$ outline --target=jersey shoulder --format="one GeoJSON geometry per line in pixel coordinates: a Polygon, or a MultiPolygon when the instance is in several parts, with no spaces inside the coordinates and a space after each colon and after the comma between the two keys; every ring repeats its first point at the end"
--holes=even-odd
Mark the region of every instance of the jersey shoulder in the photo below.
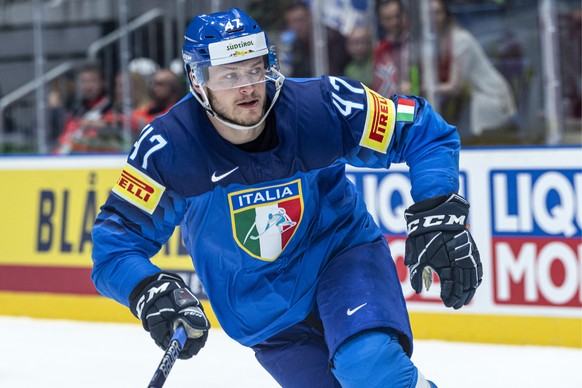
{"type": "Polygon", "coordinates": [[[190,166],[188,170],[191,179],[196,179],[196,175],[202,174],[207,170],[196,168],[205,165],[206,152],[201,140],[201,126],[208,125],[208,120],[204,120],[204,112],[196,100],[190,95],[179,102],[165,114],[155,119],[142,130],[128,157],[128,164],[142,172],[162,185],[176,189],[182,187],[184,183],[184,165],[190,166]]]}

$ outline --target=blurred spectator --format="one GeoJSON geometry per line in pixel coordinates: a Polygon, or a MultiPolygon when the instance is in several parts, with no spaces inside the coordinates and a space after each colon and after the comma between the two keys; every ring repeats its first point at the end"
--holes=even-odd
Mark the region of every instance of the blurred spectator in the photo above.
{"type": "MultiPolygon", "coordinates": [[[[129,73],[130,97],[132,109],[140,109],[151,103],[151,97],[149,94],[149,85],[146,78],[139,73],[130,71],[129,73]]],[[[114,110],[121,113],[123,110],[122,106],[123,92],[122,76],[121,73],[116,76],[115,87],[114,106],[114,110]]]]}
{"type": "Polygon", "coordinates": [[[58,138],[64,127],[68,112],[72,112],[75,108],[76,90],[76,84],[75,77],[73,72],[68,72],[50,82],[47,97],[48,121],[48,126],[47,141],[50,148],[52,148],[57,144],[58,138]]]}
{"type": "Polygon", "coordinates": [[[150,94],[152,101],[144,106],[135,110],[132,115],[133,121],[137,123],[140,129],[150,122],[156,117],[165,113],[176,103],[183,97],[183,90],[180,78],[169,69],[160,69],[154,74],[150,90],[150,94]]]}
{"type": "Polygon", "coordinates": [[[567,118],[571,119],[576,118],[575,124],[580,129],[580,123],[579,119],[582,118],[582,8],[579,1],[578,4],[562,4],[559,10],[558,15],[559,25],[558,23],[559,34],[561,83],[562,87],[562,93],[564,97],[564,112],[567,118]]]}
{"type": "MultiPolygon", "coordinates": [[[[147,83],[143,76],[136,72],[129,72],[129,112],[124,112],[123,73],[116,74],[115,83],[115,90],[113,102],[113,109],[105,114],[99,125],[94,126],[100,130],[94,134],[98,138],[109,142],[109,151],[122,151],[137,138],[143,125],[133,117],[133,112],[144,108],[150,104],[151,100],[147,83]]],[[[95,147],[98,145],[94,144],[92,148],[96,151],[95,147]]]]}
{"type": "Polygon", "coordinates": [[[153,60],[149,58],[143,57],[139,57],[131,60],[128,64],[128,71],[131,73],[136,73],[142,76],[146,83],[149,84],[153,76],[160,68],[159,64],[153,60]]]}
{"type": "Polygon", "coordinates": [[[377,9],[378,21],[380,29],[380,39],[396,43],[405,41],[407,39],[409,31],[409,16],[402,1],[400,0],[381,0],[378,2],[377,9]]]}
{"type": "Polygon", "coordinates": [[[466,136],[478,136],[488,130],[500,130],[502,136],[504,131],[515,127],[513,122],[516,112],[515,102],[509,84],[505,79],[496,69],[486,55],[481,45],[468,31],[457,24],[443,0],[431,0],[431,9],[438,39],[438,65],[439,83],[436,88],[442,104],[441,110],[446,118],[453,124],[458,123],[463,103],[468,96],[470,100],[470,134],[460,133],[466,136]]]}
{"type": "Polygon", "coordinates": [[[58,140],[57,153],[64,154],[84,151],[76,149],[76,144],[85,137],[85,132],[89,132],[91,128],[101,121],[106,113],[112,109],[112,103],[106,92],[106,84],[100,67],[94,64],[87,64],[79,69],[77,75],[77,81],[79,94],[79,98],[73,110],[67,114],[62,132],[58,140]]]}
{"type": "Polygon", "coordinates": [[[127,149],[136,139],[142,126],[133,116],[133,110],[142,109],[152,101],[149,96],[148,87],[143,77],[135,72],[130,72],[128,82],[130,88],[129,99],[130,104],[128,113],[124,114],[123,73],[118,73],[115,79],[114,97],[109,109],[83,122],[69,137],[67,143],[61,145],[58,153],[98,153],[127,151],[127,149]]]}
{"type": "Polygon", "coordinates": [[[361,82],[367,86],[371,85],[372,81],[372,67],[373,39],[370,30],[366,27],[355,27],[347,40],[347,51],[350,56],[350,60],[346,66],[344,74],[347,77],[361,82]]]}
{"type": "Polygon", "coordinates": [[[322,22],[327,26],[337,31],[347,38],[355,27],[366,26],[370,26],[370,16],[376,1],[370,0],[320,0],[321,16],[322,22]]]}
{"type": "Polygon", "coordinates": [[[179,77],[183,77],[184,75],[184,66],[183,59],[181,58],[174,58],[170,63],[169,68],[175,75],[179,77]]]}
{"type": "Polygon", "coordinates": [[[281,15],[283,15],[287,6],[290,2],[290,0],[269,1],[261,0],[247,0],[245,9],[250,16],[266,31],[282,31],[285,27],[285,22],[281,15]]]}
{"type": "MultiPolygon", "coordinates": [[[[2,122],[1,130],[5,133],[9,133],[14,132],[15,128],[14,120],[13,119],[9,111],[10,110],[5,110],[2,117],[0,117],[0,120],[4,120],[2,122]]],[[[3,153],[7,150],[3,149],[6,147],[2,144],[0,144],[0,153],[3,153]]],[[[0,99],[4,97],[1,85],[0,86],[0,99]]]]}
{"type": "Polygon", "coordinates": [[[412,67],[410,56],[410,39],[409,18],[401,0],[381,0],[378,5],[378,12],[379,23],[383,34],[374,51],[373,58],[373,80],[370,87],[385,97],[389,97],[395,94],[419,94],[417,67],[412,67]],[[412,84],[411,77],[416,74],[416,81],[412,84]]]}
{"type": "Polygon", "coordinates": [[[184,64],[183,60],[180,56],[179,58],[175,58],[169,63],[168,69],[178,77],[180,84],[181,91],[180,94],[184,94],[188,93],[190,86],[187,78],[185,74],[184,64]]]}
{"type": "MultiPolygon", "coordinates": [[[[312,21],[311,12],[309,6],[302,2],[295,2],[287,7],[284,15],[287,31],[293,33],[293,37],[290,50],[290,74],[285,75],[292,77],[309,77],[318,76],[313,67],[313,52],[312,21]]],[[[328,75],[342,75],[349,58],[346,48],[346,38],[337,31],[326,26],[327,39],[328,65],[328,75]]]]}

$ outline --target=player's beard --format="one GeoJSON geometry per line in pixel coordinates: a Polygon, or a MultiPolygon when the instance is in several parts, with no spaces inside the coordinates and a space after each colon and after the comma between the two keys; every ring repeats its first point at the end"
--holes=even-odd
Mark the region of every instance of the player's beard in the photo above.
{"type": "Polygon", "coordinates": [[[216,115],[220,118],[231,123],[243,126],[251,126],[255,125],[260,122],[263,116],[266,109],[266,98],[263,102],[260,110],[260,114],[255,117],[239,117],[227,111],[226,107],[222,104],[212,90],[207,89],[207,93],[209,102],[212,108],[216,115]]]}

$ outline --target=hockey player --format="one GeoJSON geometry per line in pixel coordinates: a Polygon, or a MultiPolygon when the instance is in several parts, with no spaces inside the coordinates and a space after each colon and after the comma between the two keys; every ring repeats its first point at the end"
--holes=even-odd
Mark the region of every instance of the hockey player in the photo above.
{"type": "Polygon", "coordinates": [[[392,163],[409,163],[414,203],[405,213],[409,231],[405,255],[413,288],[420,293],[424,277],[429,280],[431,268],[440,276],[443,304],[458,309],[470,302],[483,276],[479,255],[466,224],[470,204],[457,194],[459,143],[457,131],[440,117],[422,97],[382,97],[356,81],[334,77],[286,80],[278,71],[275,54],[261,28],[241,10],[233,8],[228,11],[195,17],[187,27],[182,53],[192,92],[142,131],[118,180],[95,222],[92,278],[99,292],[129,307],[160,347],[166,347],[176,325],[183,324],[189,336],[180,358],[195,356],[206,342],[209,326],[201,304],[179,276],[162,270],[149,262],[180,224],[187,250],[224,332],[241,344],[253,348],[260,363],[283,387],[433,387],[410,360],[413,348],[411,328],[397,273],[386,241],[345,172],[345,164],[385,169],[392,163]]]}

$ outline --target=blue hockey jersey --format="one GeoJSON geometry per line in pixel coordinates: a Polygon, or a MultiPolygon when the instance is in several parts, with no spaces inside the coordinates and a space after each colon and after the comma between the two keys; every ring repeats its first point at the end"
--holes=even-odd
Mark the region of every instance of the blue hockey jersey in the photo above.
{"type": "MultiPolygon", "coordinates": [[[[367,212],[363,200],[345,174],[345,164],[387,169],[392,162],[409,164],[413,199],[419,201],[433,196],[457,191],[459,140],[455,127],[448,125],[423,98],[398,96],[384,98],[357,82],[337,77],[323,77],[314,79],[287,79],[273,110],[279,142],[275,148],[262,152],[245,152],[218,135],[200,104],[190,95],[145,128],[133,148],[117,182],[96,220],[93,230],[93,280],[99,292],[125,305],[133,288],[144,278],[161,270],[149,261],[170,237],[177,225],[181,225],[185,245],[219,322],[228,335],[244,345],[251,346],[304,319],[313,308],[318,278],[333,257],[356,246],[383,238],[381,232],[367,212]]],[[[275,89],[268,85],[268,94],[272,97],[275,89]]]]}

